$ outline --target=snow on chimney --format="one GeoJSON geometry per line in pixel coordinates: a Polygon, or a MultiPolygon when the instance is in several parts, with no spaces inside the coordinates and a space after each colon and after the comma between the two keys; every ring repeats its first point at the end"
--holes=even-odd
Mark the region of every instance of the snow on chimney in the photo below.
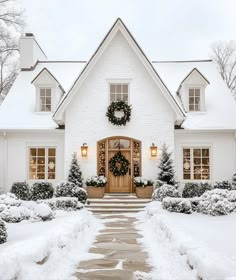
{"type": "Polygon", "coordinates": [[[25,33],[25,35],[21,37],[20,42],[20,68],[23,69],[29,69],[35,65],[35,63],[39,60],[46,60],[47,58],[45,54],[35,39],[34,34],[32,33],[25,33]]]}

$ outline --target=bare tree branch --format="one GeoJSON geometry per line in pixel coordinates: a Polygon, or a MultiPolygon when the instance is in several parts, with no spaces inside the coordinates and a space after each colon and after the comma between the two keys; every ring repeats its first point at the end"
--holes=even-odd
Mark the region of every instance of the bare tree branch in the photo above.
{"type": "Polygon", "coordinates": [[[212,59],[214,60],[218,67],[219,72],[221,76],[226,83],[229,88],[234,96],[236,97],[236,42],[233,41],[225,42],[220,41],[212,45],[212,59]]]}

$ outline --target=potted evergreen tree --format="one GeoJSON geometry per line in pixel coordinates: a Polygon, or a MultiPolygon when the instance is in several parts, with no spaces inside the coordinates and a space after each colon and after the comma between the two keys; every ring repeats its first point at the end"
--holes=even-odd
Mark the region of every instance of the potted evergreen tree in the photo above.
{"type": "Polygon", "coordinates": [[[135,177],[134,179],[134,183],[136,191],[136,196],[139,198],[150,198],[152,197],[153,187],[154,182],[152,180],[141,178],[143,177],[135,177]]]}
{"type": "Polygon", "coordinates": [[[93,176],[88,178],[87,178],[86,182],[88,198],[103,198],[104,196],[105,190],[105,186],[107,182],[107,178],[104,176],[93,176]]]}

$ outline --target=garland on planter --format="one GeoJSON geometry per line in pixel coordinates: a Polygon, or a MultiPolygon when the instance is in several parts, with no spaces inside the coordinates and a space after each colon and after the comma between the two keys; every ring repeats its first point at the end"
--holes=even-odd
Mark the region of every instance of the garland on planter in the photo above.
{"type": "Polygon", "coordinates": [[[114,176],[122,176],[126,175],[129,169],[129,164],[130,164],[128,160],[122,155],[120,151],[118,151],[109,161],[109,170],[112,172],[114,176]]]}
{"type": "Polygon", "coordinates": [[[130,121],[131,113],[131,105],[126,104],[124,101],[115,101],[117,102],[113,102],[108,106],[106,115],[108,118],[109,122],[110,122],[114,125],[120,126],[124,125],[123,126],[127,125],[125,124],[130,121]],[[116,111],[123,111],[124,115],[121,117],[116,117],[115,114],[116,111]]]}

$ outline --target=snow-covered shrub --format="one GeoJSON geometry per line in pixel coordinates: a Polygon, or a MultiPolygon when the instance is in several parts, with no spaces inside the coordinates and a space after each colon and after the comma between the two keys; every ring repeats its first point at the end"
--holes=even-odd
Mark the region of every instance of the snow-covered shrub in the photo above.
{"type": "Polygon", "coordinates": [[[235,173],[232,178],[232,189],[235,190],[236,190],[236,173],[235,173]]]}
{"type": "Polygon", "coordinates": [[[164,182],[158,179],[157,179],[155,183],[155,188],[161,187],[164,183],[165,184],[164,182]]]}
{"type": "Polygon", "coordinates": [[[179,198],[167,197],[162,200],[162,205],[163,209],[165,209],[171,212],[175,212],[180,213],[190,214],[192,213],[192,209],[190,200],[185,198],[179,198]]]}
{"type": "Polygon", "coordinates": [[[12,188],[11,186],[11,190],[10,192],[16,195],[16,197],[22,200],[28,200],[30,197],[30,187],[27,182],[23,181],[25,182],[17,182],[13,183],[12,188]]]}
{"type": "Polygon", "coordinates": [[[56,187],[55,193],[56,197],[76,197],[81,203],[85,203],[87,199],[87,194],[86,190],[82,188],[77,186],[73,183],[66,181],[62,181],[64,182],[60,182],[56,187]]]}
{"type": "Polygon", "coordinates": [[[215,190],[208,191],[203,194],[200,198],[199,204],[198,207],[199,212],[203,213],[204,214],[208,214],[213,216],[226,215],[230,213],[234,210],[235,206],[235,203],[229,200],[230,196],[230,192],[228,190],[218,189],[213,189],[215,190]]]}
{"type": "Polygon", "coordinates": [[[135,177],[134,180],[134,184],[137,188],[138,187],[153,186],[154,182],[152,180],[143,178],[141,177],[135,177]]]}
{"type": "Polygon", "coordinates": [[[232,183],[228,180],[222,180],[224,181],[219,181],[215,182],[214,187],[214,188],[221,189],[232,190],[232,183]]]}
{"type": "Polygon", "coordinates": [[[0,218],[6,222],[14,223],[29,219],[31,216],[31,212],[28,208],[20,206],[7,206],[0,214],[0,218]]]}
{"type": "Polygon", "coordinates": [[[181,197],[180,193],[179,192],[174,186],[166,184],[163,185],[155,190],[154,191],[152,196],[152,200],[156,200],[161,201],[166,197],[181,197]]]}
{"type": "Polygon", "coordinates": [[[229,191],[229,201],[234,202],[236,203],[236,190],[231,190],[233,191],[229,191]]]}
{"type": "Polygon", "coordinates": [[[1,244],[7,241],[7,232],[6,227],[4,221],[3,222],[0,218],[0,244],[1,244]]]}
{"type": "Polygon", "coordinates": [[[87,178],[85,184],[86,182],[86,186],[102,187],[104,187],[105,186],[107,182],[107,178],[104,176],[92,176],[87,178]]]}
{"type": "Polygon", "coordinates": [[[39,203],[35,204],[33,209],[34,215],[34,219],[38,219],[44,221],[52,220],[54,218],[54,214],[51,208],[45,203],[39,203]]]}
{"type": "Polygon", "coordinates": [[[31,199],[33,200],[44,199],[48,199],[53,197],[54,190],[52,184],[48,182],[37,182],[35,183],[34,183],[31,189],[31,199]]]}
{"type": "Polygon", "coordinates": [[[211,185],[209,183],[205,182],[199,184],[197,183],[189,182],[187,183],[186,183],[183,190],[182,195],[184,198],[199,197],[205,192],[212,189],[211,185]]]}
{"type": "Polygon", "coordinates": [[[199,203],[201,198],[199,197],[192,197],[194,198],[189,198],[190,204],[191,202],[192,211],[194,212],[198,212],[199,210],[199,203]]]}
{"type": "Polygon", "coordinates": [[[69,181],[75,184],[76,186],[81,187],[83,186],[82,171],[81,173],[80,167],[78,162],[76,153],[73,153],[72,158],[72,159],[69,171],[68,177],[68,181],[69,181]]]}
{"type": "Polygon", "coordinates": [[[0,195],[0,205],[2,204],[6,205],[15,206],[19,206],[21,203],[22,202],[18,199],[17,198],[15,194],[9,193],[4,194],[0,195]]]}
{"type": "Polygon", "coordinates": [[[76,210],[83,208],[83,204],[80,203],[77,198],[73,197],[56,197],[58,198],[54,198],[46,200],[40,201],[41,202],[45,203],[53,210],[63,210],[67,211],[76,210]]]}

